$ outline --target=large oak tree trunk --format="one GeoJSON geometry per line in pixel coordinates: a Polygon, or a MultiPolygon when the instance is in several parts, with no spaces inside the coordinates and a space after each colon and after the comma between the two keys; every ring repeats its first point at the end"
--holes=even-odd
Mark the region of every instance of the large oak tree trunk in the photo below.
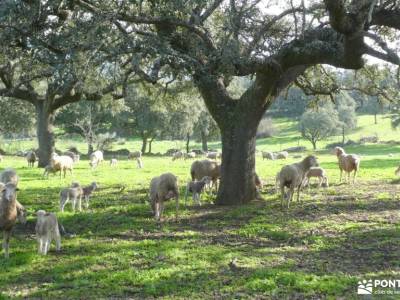
{"type": "Polygon", "coordinates": [[[190,139],[190,134],[187,134],[186,139],[186,153],[189,153],[189,149],[190,139]]]}
{"type": "Polygon", "coordinates": [[[37,134],[39,149],[38,153],[39,159],[38,167],[44,167],[49,164],[50,158],[55,149],[55,144],[53,128],[54,118],[54,112],[49,110],[43,102],[39,102],[41,103],[36,104],[37,124],[37,134]]]}
{"type": "Polygon", "coordinates": [[[222,205],[235,205],[247,203],[255,198],[256,194],[255,181],[255,153],[256,139],[255,134],[257,129],[257,125],[244,124],[246,123],[238,122],[229,128],[225,128],[221,130],[222,140],[222,153],[221,180],[217,198],[217,204],[222,205]]]}
{"type": "Polygon", "coordinates": [[[146,152],[148,139],[147,136],[142,136],[142,145],[141,150],[142,154],[145,154],[146,152]]]}

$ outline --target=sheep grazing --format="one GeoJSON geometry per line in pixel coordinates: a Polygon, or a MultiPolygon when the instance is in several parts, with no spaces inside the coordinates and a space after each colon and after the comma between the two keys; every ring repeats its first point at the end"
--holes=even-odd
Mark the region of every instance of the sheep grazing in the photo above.
{"type": "Polygon", "coordinates": [[[208,176],[204,176],[200,181],[189,181],[186,187],[185,200],[185,204],[186,206],[187,199],[189,192],[192,193],[192,198],[194,202],[198,202],[197,203],[200,207],[201,203],[200,198],[205,186],[211,183],[212,182],[212,178],[208,176]]]}
{"type": "Polygon", "coordinates": [[[138,159],[136,158],[141,158],[142,154],[142,152],[140,151],[135,151],[128,154],[128,160],[134,159],[134,158],[138,159]]]}
{"type": "Polygon", "coordinates": [[[179,159],[182,159],[184,157],[184,153],[181,151],[175,151],[177,152],[173,153],[172,157],[172,161],[179,159]]]}
{"type": "Polygon", "coordinates": [[[61,247],[61,238],[59,230],[58,222],[56,214],[52,213],[48,213],[42,209],[37,212],[37,221],[35,229],[36,233],[36,236],[38,244],[38,253],[41,254],[46,255],[50,248],[50,245],[53,239],[55,240],[56,244],[56,251],[60,251],[61,247]]]}
{"type": "Polygon", "coordinates": [[[3,247],[5,258],[9,258],[9,242],[12,230],[16,222],[18,216],[16,195],[18,190],[16,184],[11,182],[7,182],[9,183],[0,185],[0,191],[2,192],[0,200],[0,228],[3,232],[3,247]]]}
{"type": "Polygon", "coordinates": [[[34,167],[34,165],[37,160],[37,156],[35,152],[33,151],[28,151],[27,155],[26,153],[26,158],[28,163],[28,167],[34,167]]]}
{"type": "Polygon", "coordinates": [[[285,190],[284,192],[285,187],[289,188],[289,193],[287,203],[287,208],[289,208],[291,202],[294,194],[294,190],[297,189],[297,201],[299,201],[300,191],[305,175],[310,168],[318,166],[318,162],[316,157],[312,155],[305,157],[301,162],[288,165],[284,166],[279,173],[279,180],[281,195],[281,204],[282,208],[285,195],[285,190]]]}
{"type": "Polygon", "coordinates": [[[266,159],[270,160],[274,160],[275,159],[274,154],[275,153],[267,151],[263,151],[261,152],[263,160],[266,159]]]}
{"type": "Polygon", "coordinates": [[[137,168],[142,169],[143,167],[143,162],[141,158],[136,158],[137,164],[137,168]]]}
{"type": "Polygon", "coordinates": [[[7,168],[0,173],[0,182],[4,183],[5,184],[9,182],[14,183],[16,187],[17,186],[19,181],[19,178],[15,170],[11,168],[7,168]]]}
{"type": "Polygon", "coordinates": [[[287,159],[289,155],[290,154],[286,151],[282,151],[274,153],[274,157],[277,159],[287,159]]]}
{"type": "Polygon", "coordinates": [[[103,152],[99,150],[95,150],[90,156],[90,161],[89,163],[92,168],[93,169],[94,169],[104,160],[103,156],[103,152]]]}
{"type": "Polygon", "coordinates": [[[73,165],[73,161],[71,157],[65,155],[59,156],[58,154],[54,153],[53,153],[51,158],[50,161],[50,165],[46,166],[44,172],[43,177],[48,177],[49,173],[53,173],[60,172],[60,177],[61,179],[63,173],[65,179],[67,170],[69,170],[71,175],[72,175],[73,165]]]}
{"type": "Polygon", "coordinates": [[[71,158],[75,164],[77,162],[80,160],[80,155],[75,153],[71,151],[65,151],[63,154],[63,155],[71,157],[71,158]]]}
{"type": "Polygon", "coordinates": [[[188,153],[184,153],[184,160],[191,159],[197,158],[196,157],[196,153],[194,152],[190,152],[188,153]]]}
{"type": "Polygon", "coordinates": [[[353,183],[355,182],[356,176],[359,169],[360,163],[360,158],[358,155],[352,154],[346,154],[343,148],[339,147],[335,147],[334,151],[338,159],[338,163],[340,171],[340,177],[339,182],[343,181],[342,180],[342,174],[344,170],[348,175],[348,180],[350,183],[350,173],[354,171],[353,179],[353,183]]]}
{"type": "Polygon", "coordinates": [[[98,186],[96,182],[92,182],[91,184],[82,188],[82,195],[85,201],[85,205],[88,210],[89,207],[89,203],[90,197],[94,191],[98,188],[98,186]]]}
{"type": "Polygon", "coordinates": [[[75,182],[73,183],[72,183],[71,187],[65,188],[60,192],[60,208],[61,212],[64,212],[64,208],[67,202],[71,199],[71,203],[74,213],[77,205],[80,212],[82,209],[81,202],[83,194],[83,190],[79,183],[75,182]]]}
{"type": "Polygon", "coordinates": [[[221,153],[217,152],[209,152],[206,154],[206,158],[213,159],[214,159],[217,160],[215,159],[221,158],[221,153]]]}
{"type": "Polygon", "coordinates": [[[211,177],[212,183],[216,190],[218,189],[217,182],[220,177],[220,166],[217,162],[209,160],[203,160],[199,161],[197,160],[192,163],[190,172],[192,181],[199,180],[200,180],[204,177],[207,176],[211,177]]]}
{"type": "Polygon", "coordinates": [[[118,162],[116,158],[112,158],[110,161],[110,166],[112,167],[116,167],[118,162]]]}
{"type": "Polygon", "coordinates": [[[164,207],[164,202],[172,198],[175,198],[176,204],[176,212],[175,217],[178,218],[179,199],[179,195],[177,183],[177,177],[171,173],[165,173],[161,175],[152,179],[150,183],[150,190],[149,194],[151,207],[156,220],[160,222],[164,207]]]}
{"type": "Polygon", "coordinates": [[[318,187],[324,186],[325,187],[329,187],[328,178],[326,172],[323,168],[319,167],[313,167],[308,171],[306,172],[303,183],[303,186],[309,186],[309,184],[310,178],[315,177],[319,179],[318,187]]]}

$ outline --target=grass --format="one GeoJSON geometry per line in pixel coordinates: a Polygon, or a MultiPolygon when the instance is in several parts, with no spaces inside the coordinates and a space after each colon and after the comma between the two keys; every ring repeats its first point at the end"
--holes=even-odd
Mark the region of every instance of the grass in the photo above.
{"type": "MultiPolygon", "coordinates": [[[[357,281],[361,279],[400,279],[400,207],[398,179],[393,175],[399,159],[398,147],[384,144],[354,146],[348,150],[362,155],[358,187],[338,183],[337,159],[325,149],[317,152],[320,162],[327,171],[332,185],[325,191],[313,188],[303,193],[303,203],[295,203],[287,213],[279,208],[279,197],[273,191],[274,176],[282,165],[296,161],[293,157],[285,161],[266,161],[257,156],[257,172],[267,183],[263,193],[264,201],[255,201],[242,207],[217,207],[212,204],[213,196],[204,197],[206,204],[201,207],[181,205],[179,222],[174,221],[174,203],[168,204],[165,214],[165,221],[162,227],[156,225],[150,213],[147,192],[150,179],[163,172],[170,171],[178,175],[183,196],[185,183],[189,178],[190,161],[172,161],[166,157],[144,157],[144,169],[136,169],[135,163],[121,159],[117,168],[112,168],[106,163],[92,172],[88,167],[88,161],[83,160],[76,165],[73,175],[61,180],[53,175],[48,180],[41,179],[42,169],[27,167],[24,158],[6,156],[0,167],[13,166],[21,177],[18,199],[27,207],[29,214],[28,223],[24,226],[18,224],[12,237],[10,259],[6,261],[0,256],[0,298],[108,298],[112,297],[185,299],[213,298],[310,299],[331,298],[356,299],[357,281]],[[34,234],[35,219],[34,212],[39,209],[55,211],[69,235],[62,238],[62,253],[55,253],[54,246],[47,257],[37,255],[34,234]],[[96,180],[101,187],[92,198],[90,210],[72,214],[69,203],[64,213],[58,213],[58,194],[61,188],[70,184],[74,179],[86,184],[96,180]],[[328,201],[327,196],[346,195],[355,196],[355,200],[328,201]]],[[[276,124],[281,130],[279,136],[258,141],[258,149],[276,150],[297,144],[295,126],[289,121],[278,120],[276,124]]],[[[398,132],[392,132],[385,119],[379,120],[380,124],[373,129],[373,116],[360,117],[359,128],[350,138],[377,132],[381,140],[398,139],[398,132]]],[[[155,153],[174,146],[172,142],[154,144],[155,153]]],[[[128,146],[135,149],[137,141],[129,141],[128,146]]],[[[64,141],[59,147],[67,147],[71,141],[64,141]]]]}

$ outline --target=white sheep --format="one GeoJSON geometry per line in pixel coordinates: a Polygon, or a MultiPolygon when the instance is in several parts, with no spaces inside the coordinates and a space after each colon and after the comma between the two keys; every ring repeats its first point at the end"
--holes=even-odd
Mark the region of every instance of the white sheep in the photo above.
{"type": "Polygon", "coordinates": [[[265,151],[261,151],[262,156],[263,160],[266,159],[270,160],[274,160],[275,159],[274,154],[273,152],[265,151]]]}
{"type": "Polygon", "coordinates": [[[128,154],[128,160],[130,160],[136,158],[141,158],[142,154],[142,152],[140,151],[135,151],[128,154]]]}
{"type": "Polygon", "coordinates": [[[197,161],[199,160],[192,162],[190,173],[192,181],[199,180],[200,180],[204,177],[207,176],[211,177],[212,181],[212,186],[214,186],[215,190],[218,190],[218,180],[220,177],[220,164],[219,164],[215,161],[209,160],[205,160],[197,161]]]}
{"type": "Polygon", "coordinates": [[[19,182],[19,178],[15,170],[11,168],[7,168],[1,172],[0,175],[0,182],[4,183],[5,184],[9,182],[11,182],[15,184],[17,186],[19,182]]]}
{"type": "Polygon", "coordinates": [[[190,152],[188,153],[184,153],[184,158],[185,160],[189,159],[193,159],[196,158],[196,153],[194,152],[190,152]]]}
{"type": "Polygon", "coordinates": [[[328,179],[326,171],[323,168],[319,167],[313,167],[308,171],[306,173],[303,182],[303,186],[309,186],[309,182],[312,177],[318,178],[319,184],[318,182],[318,187],[321,187],[322,185],[325,187],[329,187],[328,179]]]}
{"type": "Polygon", "coordinates": [[[28,163],[28,167],[34,167],[34,165],[37,159],[37,156],[35,152],[31,150],[32,151],[28,151],[27,155],[26,153],[26,158],[28,163]]]}
{"type": "Polygon", "coordinates": [[[92,168],[93,169],[97,167],[104,159],[103,154],[103,152],[99,150],[95,150],[90,156],[90,161],[89,163],[92,168]]]}
{"type": "Polygon", "coordinates": [[[274,155],[275,159],[287,159],[289,155],[290,154],[286,151],[282,151],[278,152],[275,152],[274,155]]]}
{"type": "Polygon", "coordinates": [[[184,155],[185,154],[181,151],[175,151],[177,152],[173,153],[172,157],[172,161],[179,159],[182,159],[184,155]]]}
{"type": "Polygon", "coordinates": [[[43,177],[48,176],[50,172],[55,173],[59,171],[60,173],[60,179],[62,176],[62,172],[64,176],[65,179],[66,175],[66,173],[69,169],[71,175],[72,175],[73,165],[73,159],[69,156],[64,155],[60,156],[54,153],[51,158],[50,161],[50,165],[49,165],[45,167],[45,171],[43,175],[43,177]]]}
{"type": "Polygon", "coordinates": [[[110,161],[110,166],[112,167],[116,167],[118,162],[119,161],[115,158],[112,158],[110,161]]]}
{"type": "Polygon", "coordinates": [[[37,212],[37,222],[35,228],[38,245],[38,253],[41,254],[46,255],[50,248],[50,245],[53,239],[55,240],[56,244],[56,251],[61,251],[61,238],[59,230],[58,222],[56,214],[52,213],[48,213],[42,209],[37,212]]]}
{"type": "Polygon", "coordinates": [[[287,208],[289,208],[291,202],[294,194],[294,190],[297,189],[297,201],[299,201],[300,191],[306,172],[312,167],[318,167],[318,162],[316,157],[312,155],[305,157],[301,162],[288,165],[284,166],[279,173],[279,181],[281,193],[281,204],[282,208],[285,195],[285,190],[284,192],[285,187],[289,188],[289,193],[287,203],[287,208]]]}
{"type": "Polygon", "coordinates": [[[356,176],[359,169],[360,163],[360,158],[358,155],[352,154],[346,154],[343,148],[339,147],[335,147],[334,151],[338,159],[338,163],[340,171],[340,177],[339,182],[343,181],[342,180],[342,174],[344,170],[348,175],[348,180],[350,183],[350,173],[354,171],[353,179],[353,183],[355,182],[356,176]]]}
{"type": "Polygon", "coordinates": [[[176,209],[175,218],[178,219],[179,199],[179,193],[177,183],[177,177],[171,173],[165,173],[161,175],[152,179],[150,183],[150,189],[149,194],[151,207],[156,220],[160,222],[164,208],[164,202],[172,198],[175,198],[176,204],[176,209]]]}
{"type": "Polygon", "coordinates": [[[98,188],[98,184],[96,182],[92,182],[90,185],[83,187],[82,188],[82,197],[83,197],[85,201],[85,205],[88,210],[89,207],[89,203],[90,197],[94,191],[98,188]]]}
{"type": "Polygon", "coordinates": [[[201,203],[200,198],[205,186],[211,183],[212,182],[212,178],[208,176],[204,176],[200,181],[189,181],[186,187],[185,198],[185,204],[186,206],[187,198],[189,193],[192,193],[192,197],[193,201],[197,203],[200,207],[201,203]]]}
{"type": "Polygon", "coordinates": [[[221,158],[221,153],[219,152],[209,152],[206,154],[206,158],[212,159],[216,159],[215,160],[219,158],[221,158]]]}
{"type": "Polygon", "coordinates": [[[143,167],[143,163],[142,159],[138,157],[137,159],[136,157],[137,167],[137,168],[142,169],[143,167]]]}
{"type": "Polygon", "coordinates": [[[71,186],[72,187],[64,188],[60,193],[60,211],[64,213],[64,208],[66,204],[70,199],[73,211],[75,212],[76,207],[77,208],[81,211],[82,211],[82,206],[81,204],[82,200],[83,192],[82,188],[79,183],[75,182],[73,182],[71,186]]]}

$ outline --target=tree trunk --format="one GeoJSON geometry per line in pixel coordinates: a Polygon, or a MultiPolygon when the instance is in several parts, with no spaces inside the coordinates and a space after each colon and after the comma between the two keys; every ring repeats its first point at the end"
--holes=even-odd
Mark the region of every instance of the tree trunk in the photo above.
{"type": "Polygon", "coordinates": [[[46,106],[44,102],[40,102],[36,104],[37,124],[37,134],[39,149],[38,154],[39,158],[38,167],[44,167],[49,164],[51,156],[55,149],[55,143],[53,130],[54,116],[54,112],[50,111],[46,106]]]}
{"type": "Polygon", "coordinates": [[[150,139],[149,144],[148,153],[151,154],[152,152],[152,142],[154,141],[154,137],[150,139]]]}
{"type": "Polygon", "coordinates": [[[189,149],[190,139],[190,135],[188,132],[186,139],[186,153],[189,153],[189,149]]]}
{"type": "Polygon", "coordinates": [[[94,149],[92,141],[88,141],[88,155],[89,155],[94,152],[94,149]]]}
{"type": "Polygon", "coordinates": [[[206,152],[208,151],[207,136],[204,130],[201,130],[201,138],[202,146],[202,150],[206,152]]]}
{"type": "Polygon", "coordinates": [[[374,113],[374,124],[378,124],[377,119],[377,113],[374,113]]]}
{"type": "Polygon", "coordinates": [[[141,150],[142,154],[146,153],[147,146],[147,142],[148,140],[147,136],[142,136],[142,146],[141,150]]]}
{"type": "Polygon", "coordinates": [[[312,140],[311,142],[313,147],[313,150],[316,150],[317,147],[316,146],[317,141],[312,140]]]}
{"type": "Polygon", "coordinates": [[[216,203],[220,205],[235,205],[247,203],[255,198],[256,194],[255,181],[255,151],[257,123],[255,126],[244,122],[237,122],[231,127],[221,129],[222,143],[222,153],[221,180],[216,203]]]}
{"type": "Polygon", "coordinates": [[[346,144],[345,143],[345,128],[346,127],[342,126],[342,145],[346,144]]]}

